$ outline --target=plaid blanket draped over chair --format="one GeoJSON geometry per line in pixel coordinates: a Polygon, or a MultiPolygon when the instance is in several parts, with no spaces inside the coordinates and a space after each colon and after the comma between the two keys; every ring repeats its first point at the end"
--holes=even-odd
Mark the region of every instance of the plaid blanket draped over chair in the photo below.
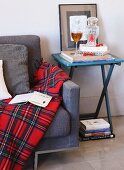
{"type": "Polygon", "coordinates": [[[53,97],[51,101],[46,108],[43,108],[32,104],[28,102],[29,103],[13,104],[8,104],[8,102],[12,99],[1,101],[0,102],[0,170],[21,170],[23,167],[27,159],[28,159],[35,147],[39,142],[42,138],[47,130],[53,119],[61,102],[62,98],[60,96],[60,89],[64,81],[65,81],[69,78],[68,77],[66,73],[56,66],[50,65],[52,64],[43,63],[36,73],[35,74],[35,85],[33,89],[31,90],[42,92],[52,96],[53,97]]]}

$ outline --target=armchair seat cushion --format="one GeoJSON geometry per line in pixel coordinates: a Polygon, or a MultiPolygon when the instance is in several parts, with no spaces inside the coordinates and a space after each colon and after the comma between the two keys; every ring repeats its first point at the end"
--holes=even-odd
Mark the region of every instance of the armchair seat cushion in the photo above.
{"type": "Polygon", "coordinates": [[[53,121],[49,127],[49,128],[44,137],[45,138],[52,138],[56,137],[67,136],[70,132],[70,115],[61,105],[60,108],[59,108],[53,121]]]}

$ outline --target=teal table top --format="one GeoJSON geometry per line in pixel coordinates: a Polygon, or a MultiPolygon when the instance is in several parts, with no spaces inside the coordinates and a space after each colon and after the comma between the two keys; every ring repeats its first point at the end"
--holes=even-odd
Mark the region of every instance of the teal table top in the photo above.
{"type": "Polygon", "coordinates": [[[91,61],[85,62],[87,61],[83,62],[84,61],[80,62],[75,62],[73,63],[69,62],[61,57],[60,53],[55,53],[57,54],[52,54],[53,57],[55,61],[59,62],[58,63],[67,67],[80,66],[90,66],[105,65],[116,64],[120,65],[123,61],[124,63],[124,59],[123,59],[111,54],[111,56],[115,59],[113,60],[105,60],[99,61],[101,60],[97,61],[99,60],[95,61],[91,61]]]}

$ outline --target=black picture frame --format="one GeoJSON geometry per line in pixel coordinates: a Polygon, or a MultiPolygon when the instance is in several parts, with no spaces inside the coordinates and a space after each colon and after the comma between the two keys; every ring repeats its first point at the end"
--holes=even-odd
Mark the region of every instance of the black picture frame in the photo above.
{"type": "MultiPolygon", "coordinates": [[[[60,49],[61,51],[68,50],[73,50],[75,47],[75,43],[72,41],[71,41],[69,25],[69,18],[70,16],[81,15],[85,15],[88,17],[86,18],[93,16],[93,17],[97,17],[97,4],[59,4],[59,17],[60,33],[60,49]]],[[[82,42],[81,40],[79,43],[86,43],[86,41],[82,42]]]]}

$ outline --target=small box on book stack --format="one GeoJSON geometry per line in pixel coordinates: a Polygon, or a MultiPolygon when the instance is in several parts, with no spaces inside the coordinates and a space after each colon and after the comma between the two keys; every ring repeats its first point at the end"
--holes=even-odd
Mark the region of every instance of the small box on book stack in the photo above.
{"type": "Polygon", "coordinates": [[[86,44],[80,44],[79,49],[81,52],[86,53],[87,52],[91,52],[95,54],[93,55],[103,55],[108,53],[109,51],[107,45],[103,44],[98,44],[95,46],[89,46],[86,44]]]}
{"type": "Polygon", "coordinates": [[[103,138],[108,138],[111,134],[110,128],[110,124],[106,121],[103,119],[91,119],[89,120],[81,120],[80,123],[80,134],[84,140],[96,139],[103,138]]]}

